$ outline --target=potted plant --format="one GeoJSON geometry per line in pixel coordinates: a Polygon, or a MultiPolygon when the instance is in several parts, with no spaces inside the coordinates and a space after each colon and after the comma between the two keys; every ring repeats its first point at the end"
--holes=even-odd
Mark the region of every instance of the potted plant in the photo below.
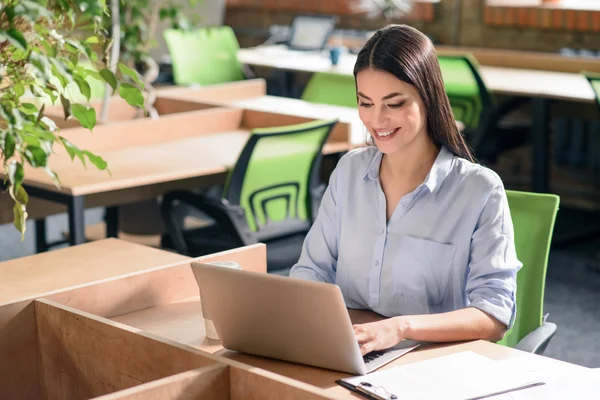
{"type": "Polygon", "coordinates": [[[107,170],[107,164],[102,158],[88,151],[80,149],[60,135],[54,121],[44,116],[45,103],[38,99],[45,98],[62,106],[65,118],[73,116],[85,127],[92,130],[96,123],[96,114],[93,108],[72,101],[65,95],[67,86],[74,83],[86,98],[90,97],[89,79],[98,79],[105,82],[131,105],[143,106],[142,84],[134,70],[121,63],[117,72],[106,67],[112,63],[108,53],[112,42],[102,25],[103,17],[109,13],[104,0],[5,0],[0,2],[0,156],[4,169],[6,190],[14,201],[14,225],[24,236],[28,196],[22,185],[28,168],[44,168],[58,186],[60,179],[49,167],[48,160],[52,157],[54,146],[63,146],[73,161],[76,156],[83,164],[87,161],[100,170],[107,170]]]}

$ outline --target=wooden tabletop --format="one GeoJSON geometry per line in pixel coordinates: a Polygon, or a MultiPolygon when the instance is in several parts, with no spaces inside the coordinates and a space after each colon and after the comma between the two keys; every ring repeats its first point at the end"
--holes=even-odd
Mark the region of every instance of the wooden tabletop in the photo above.
{"type": "MultiPolygon", "coordinates": [[[[581,74],[573,73],[542,71],[499,67],[481,66],[480,69],[483,79],[490,90],[495,93],[515,96],[538,97],[568,101],[590,103],[594,101],[595,96],[588,82],[581,74]]],[[[280,45],[241,49],[238,52],[238,58],[243,64],[295,71],[311,72],[329,72],[343,74],[352,74],[354,65],[356,61],[356,55],[348,53],[342,54],[338,65],[332,66],[326,51],[322,52],[310,52],[292,51],[280,45]]]]}
{"type": "Polygon", "coordinates": [[[25,182],[30,185],[73,195],[84,195],[160,183],[206,175],[224,173],[237,159],[250,133],[244,129],[213,134],[136,147],[105,151],[100,154],[108,164],[111,173],[100,171],[92,166],[85,168],[76,158],[73,162],[64,154],[50,159],[50,167],[59,175],[61,182],[61,188],[57,189],[49,176],[41,169],[27,168],[25,182]]]}
{"type": "MultiPolygon", "coordinates": [[[[159,336],[195,347],[207,352],[219,355],[312,385],[324,390],[325,394],[332,397],[355,399],[354,395],[334,382],[349,375],[344,373],[235,352],[223,348],[219,341],[206,338],[200,303],[198,296],[169,304],[146,309],[112,318],[112,320],[155,334],[159,336]]],[[[545,366],[570,370],[587,370],[587,368],[544,357],[534,355],[485,341],[431,345],[418,349],[403,356],[381,369],[385,369],[469,350],[495,360],[500,360],[521,357],[532,357],[545,366]]],[[[382,317],[370,312],[353,310],[349,310],[353,323],[363,323],[377,320],[382,317]]]]}
{"type": "Polygon", "coordinates": [[[155,267],[179,263],[188,260],[188,257],[173,253],[115,239],[105,239],[94,242],[20,258],[0,263],[0,305],[43,295],[66,288],[73,288],[93,282],[128,274],[155,267]]]}

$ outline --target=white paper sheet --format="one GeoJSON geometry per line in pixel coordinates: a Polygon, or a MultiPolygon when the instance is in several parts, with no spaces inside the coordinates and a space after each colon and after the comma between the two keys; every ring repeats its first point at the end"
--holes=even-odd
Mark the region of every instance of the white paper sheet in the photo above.
{"type": "Polygon", "coordinates": [[[368,382],[376,387],[383,387],[390,394],[394,394],[400,399],[431,399],[462,400],[480,398],[494,394],[501,393],[517,388],[541,383],[529,374],[523,374],[515,373],[499,364],[493,360],[470,351],[466,351],[442,357],[372,373],[362,377],[355,377],[343,380],[355,386],[361,382],[368,382]]]}

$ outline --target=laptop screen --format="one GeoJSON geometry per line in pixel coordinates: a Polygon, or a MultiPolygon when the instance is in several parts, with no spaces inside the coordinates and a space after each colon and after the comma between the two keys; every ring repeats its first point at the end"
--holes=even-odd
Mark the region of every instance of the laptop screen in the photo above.
{"type": "Polygon", "coordinates": [[[322,50],[325,46],[334,27],[335,21],[333,17],[311,16],[295,16],[292,26],[291,35],[288,45],[290,48],[300,50],[322,50]]]}

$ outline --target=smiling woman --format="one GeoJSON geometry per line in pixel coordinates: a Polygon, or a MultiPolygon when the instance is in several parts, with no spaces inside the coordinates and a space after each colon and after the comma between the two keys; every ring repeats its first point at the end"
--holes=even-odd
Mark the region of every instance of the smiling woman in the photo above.
{"type": "Polygon", "coordinates": [[[359,114],[375,145],[352,151],[342,158],[332,175],[315,222],[305,240],[301,257],[290,273],[291,277],[335,283],[340,287],[348,308],[369,309],[390,318],[378,322],[355,326],[356,337],[363,353],[388,348],[405,339],[429,342],[478,339],[499,340],[515,320],[516,273],[522,266],[516,256],[512,222],[505,191],[500,178],[490,170],[474,163],[468,148],[457,128],[444,87],[435,51],[429,39],[416,29],[403,25],[392,25],[378,31],[366,44],[358,56],[355,69],[359,114]]]}

